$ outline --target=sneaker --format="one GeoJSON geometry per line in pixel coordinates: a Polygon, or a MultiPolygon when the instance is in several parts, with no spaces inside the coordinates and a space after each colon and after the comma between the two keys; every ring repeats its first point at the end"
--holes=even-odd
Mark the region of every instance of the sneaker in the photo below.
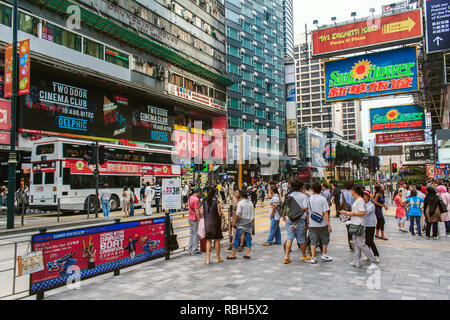
{"type": "Polygon", "coordinates": [[[312,264],[316,264],[317,263],[317,259],[314,257],[313,256],[310,260],[311,265],[312,264]]]}
{"type": "Polygon", "coordinates": [[[368,266],[368,270],[374,270],[379,268],[377,263],[371,263],[369,267],[368,266]]]}
{"type": "Polygon", "coordinates": [[[302,261],[306,261],[311,260],[311,257],[309,256],[304,256],[306,257],[302,257],[301,260],[302,261]]]}
{"type": "Polygon", "coordinates": [[[401,231],[407,233],[409,231],[406,229],[400,229],[401,231]]]}
{"type": "Polygon", "coordinates": [[[369,261],[370,260],[366,257],[365,257],[361,260],[365,262],[369,261]]]}
{"type": "Polygon", "coordinates": [[[321,260],[324,261],[332,261],[332,257],[331,257],[327,255],[323,254],[321,257],[321,260]]]}
{"type": "Polygon", "coordinates": [[[358,269],[362,266],[356,264],[353,262],[352,261],[349,265],[358,269]]]}
{"type": "Polygon", "coordinates": [[[273,243],[266,242],[262,245],[265,246],[271,246],[272,244],[273,243]]]}
{"type": "Polygon", "coordinates": [[[382,262],[381,261],[379,257],[375,257],[375,261],[378,263],[382,262]]]}
{"type": "Polygon", "coordinates": [[[201,252],[197,250],[195,250],[191,252],[192,255],[196,255],[201,254],[201,252]]]}
{"type": "Polygon", "coordinates": [[[434,240],[439,240],[440,238],[440,236],[436,236],[438,237],[433,237],[434,240]]]}

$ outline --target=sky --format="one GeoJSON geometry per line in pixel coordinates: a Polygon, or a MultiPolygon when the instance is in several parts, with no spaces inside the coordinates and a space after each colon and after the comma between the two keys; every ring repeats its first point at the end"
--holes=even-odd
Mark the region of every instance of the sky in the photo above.
{"type": "MultiPolygon", "coordinates": [[[[317,28],[313,23],[314,20],[318,20],[319,26],[332,24],[331,18],[336,16],[336,23],[341,23],[347,21],[352,20],[351,13],[356,11],[357,15],[356,18],[362,18],[371,16],[370,7],[375,9],[374,16],[382,14],[382,5],[384,5],[402,1],[400,0],[318,0],[314,1],[304,0],[293,0],[294,4],[294,35],[305,32],[305,23],[308,24],[308,32],[317,28]]],[[[362,131],[362,139],[368,147],[369,138],[375,136],[369,133],[370,128],[368,116],[368,112],[369,108],[399,105],[412,103],[412,98],[404,97],[397,97],[393,98],[388,96],[384,98],[367,100],[363,100],[362,105],[361,121],[362,131]]]]}

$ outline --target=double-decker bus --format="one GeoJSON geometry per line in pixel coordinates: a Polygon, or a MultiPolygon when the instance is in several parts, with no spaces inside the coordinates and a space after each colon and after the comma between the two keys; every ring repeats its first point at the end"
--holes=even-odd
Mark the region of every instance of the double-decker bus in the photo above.
{"type": "MultiPolygon", "coordinates": [[[[84,141],[61,138],[45,138],[40,140],[33,145],[31,158],[32,166],[30,189],[30,207],[46,210],[53,210],[57,208],[59,198],[61,210],[72,211],[96,211],[97,206],[101,209],[100,203],[95,195],[94,164],[89,164],[84,160],[92,141],[84,141]]],[[[140,203],[136,205],[141,207],[140,191],[142,184],[148,182],[153,183],[156,178],[180,176],[180,166],[172,164],[172,155],[176,155],[175,151],[142,148],[103,143],[98,144],[105,146],[105,152],[108,156],[107,160],[103,165],[99,165],[99,190],[107,183],[112,194],[110,205],[111,210],[117,210],[123,202],[122,196],[124,187],[134,187],[136,196],[140,203]]]]}

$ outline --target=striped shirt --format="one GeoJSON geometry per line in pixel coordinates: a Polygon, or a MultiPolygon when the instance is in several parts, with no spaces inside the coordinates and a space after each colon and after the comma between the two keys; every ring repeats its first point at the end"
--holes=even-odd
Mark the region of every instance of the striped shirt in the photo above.
{"type": "Polygon", "coordinates": [[[157,199],[161,198],[161,187],[158,183],[158,185],[156,185],[154,189],[155,191],[155,198],[159,198],[157,199]]]}

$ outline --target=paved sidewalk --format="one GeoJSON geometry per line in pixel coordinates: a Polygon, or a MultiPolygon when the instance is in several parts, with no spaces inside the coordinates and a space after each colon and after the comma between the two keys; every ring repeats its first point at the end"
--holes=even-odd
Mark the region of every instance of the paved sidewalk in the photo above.
{"type": "MultiPolygon", "coordinates": [[[[249,299],[433,299],[450,299],[450,280],[448,269],[450,262],[450,238],[443,237],[439,240],[427,240],[415,237],[397,230],[396,223],[392,217],[388,217],[386,227],[388,241],[376,240],[381,256],[380,270],[371,273],[367,272],[367,263],[359,270],[349,267],[353,254],[348,249],[345,226],[336,219],[332,219],[333,231],[329,251],[334,260],[330,262],[319,261],[316,265],[301,262],[299,250],[295,248],[290,259],[294,261],[286,266],[282,263],[284,255],[282,246],[262,247],[268,230],[257,233],[252,254],[252,260],[242,260],[242,253],[238,253],[238,260],[217,264],[213,262],[209,265],[204,264],[205,255],[193,256],[181,254],[168,261],[161,259],[120,271],[122,275],[114,277],[110,274],[83,281],[80,289],[59,288],[46,293],[46,299],[107,299],[249,299]]],[[[222,256],[226,257],[229,251],[224,250],[222,256]]],[[[283,242],[286,236],[283,229],[283,242]]],[[[442,233],[444,226],[439,226],[442,233]]]]}

